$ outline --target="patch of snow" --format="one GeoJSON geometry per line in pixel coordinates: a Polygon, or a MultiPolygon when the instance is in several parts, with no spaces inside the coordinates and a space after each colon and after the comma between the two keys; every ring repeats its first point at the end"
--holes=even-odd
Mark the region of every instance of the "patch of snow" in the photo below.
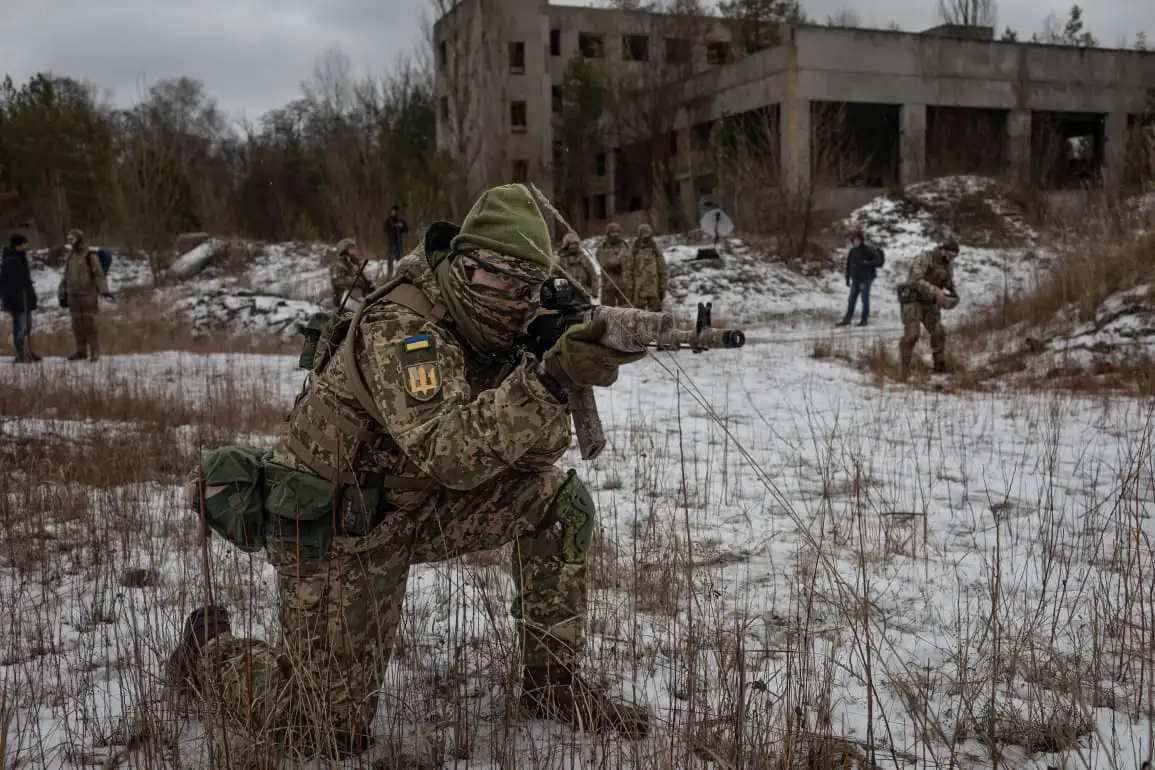
{"type": "MultiPolygon", "coordinates": [[[[1149,753],[1150,716],[1131,713],[1126,705],[1144,701],[1141,676],[1100,676],[1102,658],[1129,660],[1134,640],[1104,629],[1138,627],[1155,609],[1118,563],[1154,535],[1155,482],[1152,478],[1149,404],[1124,398],[1109,401],[1025,395],[958,396],[895,386],[882,393],[860,373],[810,356],[808,344],[765,332],[765,340],[733,352],[659,354],[623,369],[618,384],[596,394],[609,443],[604,456],[585,464],[572,446],[561,467],[577,467],[596,497],[603,550],[596,563],[605,576],[591,588],[587,668],[656,711],[655,736],[635,744],[589,738],[548,722],[508,722],[504,674],[514,663],[518,629],[505,612],[516,592],[507,570],[466,559],[412,566],[399,643],[385,677],[375,731],[414,749],[460,745],[471,767],[600,765],[617,767],[696,766],[687,732],[715,731],[717,746],[733,745],[734,693],[743,693],[747,727],[777,733],[779,709],[855,742],[886,735],[879,756],[945,756],[956,749],[984,767],[984,749],[967,717],[1044,708],[1030,720],[1044,723],[1068,708],[1083,708],[1102,733],[1085,735],[1069,749],[1030,756],[1012,747],[1001,763],[1016,767],[1084,761],[1090,766],[1137,767],[1149,753]],[[1015,658],[1010,666],[985,630],[992,621],[1015,658]],[[800,666],[814,692],[796,703],[800,666]],[[692,689],[698,711],[688,726],[685,699],[692,689]],[[683,390],[668,370],[676,361],[683,390]]],[[[143,485],[129,490],[92,492],[92,516],[141,520],[98,559],[70,558],[64,546],[91,524],[87,520],[53,525],[60,552],[50,573],[0,570],[0,584],[13,612],[2,631],[13,721],[26,731],[11,760],[52,770],[76,767],[76,749],[87,751],[151,685],[187,611],[201,601],[203,552],[185,538],[198,526],[176,486],[143,485]],[[107,577],[143,565],[159,572],[156,585],[128,589],[107,577]]],[[[177,388],[231,378],[242,387],[260,376],[287,407],[302,378],[293,358],[165,356],[106,357],[95,375],[177,388]]],[[[245,557],[214,538],[207,549],[216,588],[232,606],[239,634],[276,640],[274,572],[263,557],[245,557]]],[[[193,727],[175,745],[192,761],[201,749],[193,727]]],[[[26,370],[0,366],[0,383],[16,385],[26,370]]]]}
{"type": "Polygon", "coordinates": [[[320,306],[312,303],[237,289],[232,290],[218,289],[173,302],[172,310],[187,317],[195,332],[204,333],[225,330],[234,333],[242,332],[290,338],[298,334],[298,327],[306,323],[312,314],[321,310],[320,306]]]}

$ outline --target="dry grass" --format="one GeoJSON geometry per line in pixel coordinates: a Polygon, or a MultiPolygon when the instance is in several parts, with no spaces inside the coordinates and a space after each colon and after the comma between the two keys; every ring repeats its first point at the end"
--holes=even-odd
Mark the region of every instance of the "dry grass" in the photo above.
{"type": "MultiPolygon", "coordinates": [[[[143,354],[167,351],[182,351],[200,354],[236,352],[278,354],[291,354],[297,351],[298,343],[273,337],[221,334],[203,335],[195,334],[184,319],[176,317],[146,297],[127,295],[114,304],[101,300],[101,311],[97,318],[101,355],[120,355],[143,354]]],[[[69,323],[66,318],[63,323],[52,329],[34,328],[33,349],[41,356],[68,356],[76,350],[69,323]]]]}

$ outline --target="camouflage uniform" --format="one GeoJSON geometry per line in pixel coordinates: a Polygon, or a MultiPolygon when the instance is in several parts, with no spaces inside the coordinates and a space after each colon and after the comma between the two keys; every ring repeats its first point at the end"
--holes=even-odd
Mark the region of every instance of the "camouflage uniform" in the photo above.
{"type": "Polygon", "coordinates": [[[601,297],[601,304],[609,306],[626,306],[623,282],[623,270],[625,261],[629,254],[629,244],[622,238],[620,225],[613,221],[607,226],[605,238],[599,247],[596,256],[602,271],[600,291],[601,297]]]}
{"type": "Polygon", "coordinates": [[[552,265],[547,227],[524,185],[505,185],[483,194],[453,238],[427,235],[427,262],[419,272],[413,254],[401,261],[398,277],[382,286],[352,319],[349,334],[325,364],[315,365],[266,466],[267,509],[282,528],[266,542],[269,559],[278,571],[280,646],[237,636],[212,612],[189,616],[185,645],[192,684],[214,693],[232,723],[256,725],[304,756],[346,756],[363,748],[397,635],[410,567],[514,543],[511,569],[519,594],[510,611],[520,622],[519,640],[524,668],[522,704],[536,715],[628,729],[643,716],[593,693],[575,671],[583,649],[586,590],[585,548],[594,523],[592,500],[577,476],[554,466],[570,444],[570,410],[544,377],[536,357],[509,352],[537,309],[537,291],[552,265]],[[515,296],[476,289],[479,272],[527,289],[515,296]],[[576,706],[579,693],[595,705],[576,706]]]}
{"type": "Polygon", "coordinates": [[[567,278],[573,286],[578,300],[583,304],[589,303],[598,293],[598,277],[595,269],[581,250],[579,237],[572,231],[564,236],[562,246],[558,253],[553,273],[557,277],[567,278]]]}
{"type": "Polygon", "coordinates": [[[948,296],[946,307],[950,309],[958,305],[958,298],[954,286],[951,261],[958,252],[958,243],[949,242],[939,247],[922,253],[911,263],[907,281],[896,287],[904,331],[899,347],[900,364],[904,370],[908,368],[922,327],[926,328],[929,335],[935,371],[946,370],[945,336],[938,297],[939,292],[945,292],[948,296]]]}
{"type": "Polygon", "coordinates": [[[668,270],[664,256],[653,239],[653,231],[650,225],[644,224],[638,228],[638,233],[625,262],[623,272],[623,290],[627,292],[633,307],[657,312],[662,310],[668,284],[668,270]]]}
{"type": "Polygon", "coordinates": [[[330,277],[334,307],[340,307],[347,293],[350,297],[345,307],[354,308],[374,289],[373,284],[361,270],[361,261],[350,251],[355,251],[356,245],[354,239],[346,238],[338,242],[336,249],[337,254],[330,266],[330,277]]]}
{"type": "Polygon", "coordinates": [[[67,234],[72,243],[66,246],[66,263],[58,290],[58,300],[62,307],[66,305],[69,311],[76,349],[68,360],[98,359],[100,353],[97,320],[99,309],[99,296],[110,296],[97,250],[84,242],[84,233],[78,229],[73,229],[67,234]]]}

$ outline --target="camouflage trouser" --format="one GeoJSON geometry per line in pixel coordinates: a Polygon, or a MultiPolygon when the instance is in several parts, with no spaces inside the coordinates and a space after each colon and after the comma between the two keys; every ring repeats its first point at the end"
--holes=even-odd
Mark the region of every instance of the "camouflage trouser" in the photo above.
{"type": "Polygon", "coordinates": [[[613,307],[627,306],[624,295],[620,289],[623,284],[623,277],[619,275],[614,275],[607,273],[603,273],[601,282],[600,299],[602,305],[613,307]]]}
{"type": "Polygon", "coordinates": [[[395,643],[410,565],[445,560],[471,552],[494,549],[514,540],[512,573],[519,592],[511,613],[521,620],[519,637],[523,664],[574,663],[583,648],[586,602],[585,565],[563,563],[558,526],[538,530],[555,495],[566,479],[564,473],[552,467],[536,473],[507,473],[469,492],[442,489],[414,513],[396,513],[363,538],[337,538],[327,561],[307,563],[281,548],[270,547],[269,559],[277,566],[282,642],[278,648],[261,641],[222,635],[207,644],[197,662],[197,677],[208,686],[213,705],[223,705],[226,722],[245,732],[266,732],[280,746],[308,756],[331,753],[335,742],[352,745],[365,735],[376,710],[380,686],[395,643]]]}
{"type": "Polygon", "coordinates": [[[922,327],[926,328],[929,335],[932,354],[936,364],[945,363],[945,331],[942,325],[941,309],[935,304],[916,302],[903,302],[900,309],[904,332],[899,345],[900,364],[905,367],[910,364],[914,349],[919,339],[922,327]]]}
{"type": "Polygon", "coordinates": [[[663,308],[663,304],[661,298],[654,296],[644,296],[638,298],[635,302],[634,307],[651,312],[661,312],[663,308]]]}
{"type": "Polygon", "coordinates": [[[93,356],[99,355],[99,346],[97,317],[99,309],[97,295],[85,295],[69,294],[68,299],[68,305],[72,329],[77,353],[87,353],[93,356]]]}

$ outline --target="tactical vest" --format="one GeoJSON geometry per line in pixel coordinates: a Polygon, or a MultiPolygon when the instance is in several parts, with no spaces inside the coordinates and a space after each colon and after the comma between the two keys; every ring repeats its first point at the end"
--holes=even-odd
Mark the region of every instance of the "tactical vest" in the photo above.
{"type": "Polygon", "coordinates": [[[390,302],[410,310],[433,323],[439,323],[448,312],[443,304],[431,302],[414,284],[392,281],[372,292],[352,317],[331,318],[316,342],[308,377],[289,414],[282,438],[285,449],[315,475],[340,485],[372,486],[400,490],[426,490],[435,484],[431,479],[418,479],[356,473],[355,463],[363,448],[370,447],[383,451],[398,450],[397,445],[385,430],[385,419],[371,396],[356,357],[355,342],[365,310],[379,302],[390,302]],[[361,417],[339,400],[330,388],[319,387],[319,377],[337,357],[347,376],[354,397],[369,418],[361,417]]]}

